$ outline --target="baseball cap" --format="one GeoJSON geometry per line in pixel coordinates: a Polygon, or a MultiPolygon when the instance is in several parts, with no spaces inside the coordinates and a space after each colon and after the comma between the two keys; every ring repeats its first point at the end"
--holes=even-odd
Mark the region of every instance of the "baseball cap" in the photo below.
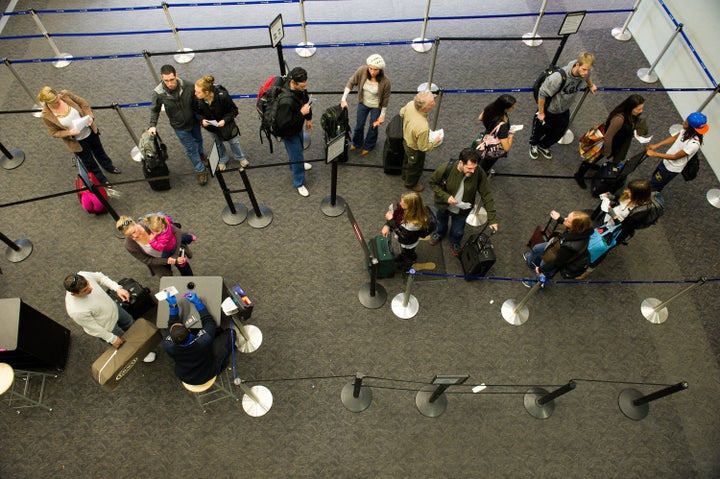
{"type": "Polygon", "coordinates": [[[707,122],[707,116],[700,112],[693,112],[687,117],[687,121],[690,126],[700,134],[705,135],[709,129],[707,122]]]}

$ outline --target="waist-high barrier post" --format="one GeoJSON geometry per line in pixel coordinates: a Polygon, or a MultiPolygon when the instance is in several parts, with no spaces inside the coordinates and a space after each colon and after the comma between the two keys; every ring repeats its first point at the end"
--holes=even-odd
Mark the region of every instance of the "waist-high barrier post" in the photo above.
{"type": "Polygon", "coordinates": [[[370,282],[361,286],[358,295],[360,303],[367,308],[372,309],[380,308],[385,302],[387,298],[387,293],[385,289],[382,285],[377,284],[378,267],[379,263],[377,257],[377,245],[373,240],[371,243],[373,247],[372,252],[363,235],[349,205],[347,207],[347,215],[356,237],[361,246],[363,254],[363,261],[368,270],[370,277],[370,282]]]}
{"type": "Polygon", "coordinates": [[[408,272],[405,291],[396,295],[391,302],[391,307],[394,314],[401,319],[409,319],[415,316],[419,309],[419,303],[416,297],[411,294],[412,285],[416,271],[415,269],[411,268],[408,272]]]}
{"type": "Polygon", "coordinates": [[[349,140],[347,130],[326,143],[326,162],[331,164],[331,190],[330,195],[325,197],[321,202],[321,211],[327,216],[332,217],[336,217],[340,215],[345,211],[346,203],[344,199],[337,195],[337,174],[338,168],[337,161],[343,154],[347,158],[349,140]]]}
{"type": "Polygon", "coordinates": [[[130,156],[133,161],[140,162],[142,158],[138,145],[139,145],[139,140],[137,136],[130,125],[121,109],[119,104],[115,102],[111,104],[111,105],[118,115],[121,121],[125,127],[133,142],[135,146],[131,149],[130,156]]]}
{"type": "Polygon", "coordinates": [[[547,419],[553,413],[555,408],[554,399],[575,389],[576,385],[575,380],[570,380],[567,384],[551,392],[539,387],[533,387],[528,390],[524,396],[524,405],[528,413],[537,419],[547,419]]]}
{"type": "MultiPolygon", "coordinates": [[[[105,208],[114,220],[117,221],[120,217],[107,200],[104,195],[100,193],[100,186],[93,183],[90,179],[88,173],[79,157],[77,159],[78,176],[86,189],[90,191],[105,208]]],[[[112,228],[114,233],[119,233],[116,228],[112,228]]]]}
{"type": "Polygon", "coordinates": [[[0,164],[3,168],[8,170],[16,168],[21,165],[24,161],[25,155],[23,151],[18,149],[8,150],[5,147],[1,142],[0,144],[0,150],[3,156],[0,159],[0,164]]]}
{"type": "Polygon", "coordinates": [[[269,207],[263,205],[259,205],[257,201],[250,183],[246,170],[246,168],[249,163],[247,161],[243,161],[240,166],[239,173],[244,185],[244,191],[247,192],[249,198],[253,209],[248,214],[248,223],[252,228],[260,229],[269,225],[273,219],[273,214],[269,207]]]}
{"type": "Polygon", "coordinates": [[[523,42],[526,46],[533,47],[539,46],[543,42],[541,38],[537,36],[537,32],[542,18],[545,12],[548,0],[543,0],[538,17],[534,26],[532,32],[526,33],[521,36],[527,40],[523,40],[523,42]]]}
{"type": "Polygon", "coordinates": [[[53,40],[36,13],[34,9],[28,9],[31,15],[41,33],[48,42],[58,61],[53,62],[53,66],[57,68],[63,68],[69,66],[73,57],[70,53],[61,53],[53,40]]]}
{"type": "Polygon", "coordinates": [[[530,298],[536,294],[538,290],[542,287],[547,280],[544,275],[538,279],[530,290],[516,306],[514,299],[509,299],[504,302],[501,308],[501,313],[506,322],[512,325],[523,325],[529,318],[529,311],[526,305],[530,298]]]}
{"type": "Polygon", "coordinates": [[[611,33],[614,38],[619,41],[627,41],[632,38],[632,34],[627,28],[630,22],[637,10],[641,1],[642,0],[637,0],[632,10],[622,27],[617,27],[612,29],[611,33]]]}
{"type": "Polygon", "coordinates": [[[428,82],[420,84],[417,88],[418,93],[428,90],[434,93],[438,91],[439,87],[432,82],[434,74],[437,56],[439,47],[440,39],[439,37],[435,37],[435,43],[436,47],[433,53],[430,69],[428,82]]]}
{"type": "Polygon", "coordinates": [[[644,317],[650,322],[654,324],[662,324],[668,317],[668,311],[665,306],[679,297],[687,293],[694,288],[703,284],[707,281],[707,277],[701,277],[694,283],[672,296],[667,300],[663,302],[655,298],[649,297],[644,300],[641,305],[641,311],[644,317]]]}
{"type": "Polygon", "coordinates": [[[709,203],[716,208],[720,208],[720,189],[716,189],[714,188],[709,190],[708,190],[706,194],[706,198],[709,203]]]}
{"type": "Polygon", "coordinates": [[[444,393],[446,389],[453,385],[459,385],[464,383],[469,377],[469,375],[448,375],[438,374],[433,379],[430,385],[425,386],[416,393],[416,406],[420,413],[427,417],[437,417],[445,412],[447,405],[447,398],[444,393]]]}
{"type": "Polygon", "coordinates": [[[244,290],[238,284],[230,289],[231,296],[227,297],[222,303],[223,312],[232,319],[235,328],[239,334],[236,338],[236,345],[239,352],[246,353],[252,353],[260,347],[263,339],[262,331],[256,326],[248,324],[244,324],[243,321],[248,321],[252,314],[254,308],[254,304],[244,290]]]}
{"type": "Polygon", "coordinates": [[[363,387],[362,382],[364,375],[357,371],[354,381],[346,384],[341,391],[341,400],[346,409],[352,412],[362,412],[368,408],[372,401],[372,391],[368,386],[363,387]]]}
{"type": "Polygon", "coordinates": [[[298,44],[297,48],[295,50],[298,55],[305,58],[309,57],[315,54],[316,50],[313,43],[307,41],[307,26],[304,8],[304,0],[299,0],[299,5],[301,21],[301,29],[303,38],[302,42],[298,44]]]}
{"type": "MultiPolygon", "coordinates": [[[[284,37],[284,29],[282,15],[278,14],[277,16],[268,26],[270,37],[272,47],[276,48],[279,64],[281,77],[285,75],[287,71],[283,55],[282,42],[281,42],[284,37]]],[[[272,153],[272,146],[271,151],[272,153]]]]}
{"type": "Polygon", "coordinates": [[[150,54],[147,50],[143,50],[142,53],[144,58],[146,62],[146,64],[152,76],[154,81],[153,85],[157,85],[159,84],[161,80],[158,76],[152,63],[150,59],[150,54]]]}
{"type": "Polygon", "coordinates": [[[4,242],[8,247],[5,254],[6,259],[11,262],[20,262],[27,258],[33,252],[33,245],[31,241],[25,238],[20,238],[15,241],[10,240],[7,236],[0,232],[0,240],[4,242]]]}
{"type": "Polygon", "coordinates": [[[565,133],[557,143],[560,144],[571,144],[574,140],[574,134],[570,128],[578,112],[582,106],[586,98],[590,92],[590,88],[586,88],[577,104],[575,106],[570,116],[569,122],[568,124],[569,126],[565,133]]]}
{"type": "MultiPolygon", "coordinates": [[[[703,102],[695,111],[702,112],[707,105],[713,100],[720,90],[720,85],[716,85],[714,89],[710,94],[703,102]]],[[[674,124],[669,127],[669,132],[670,136],[674,136],[683,129],[681,124],[674,124]]]]}
{"type": "Polygon", "coordinates": [[[649,402],[653,401],[674,393],[684,390],[688,388],[688,382],[681,382],[645,396],[635,389],[631,388],[624,389],[620,394],[618,400],[618,404],[621,411],[625,416],[636,421],[644,419],[647,415],[649,411],[649,402]]]}
{"type": "Polygon", "coordinates": [[[42,105],[37,102],[36,96],[32,94],[25,83],[18,74],[15,70],[13,66],[11,65],[11,61],[7,58],[3,58],[3,62],[8,68],[12,74],[28,96],[30,97],[34,107],[39,111],[32,113],[33,116],[39,118],[41,115],[42,105]]]}
{"type": "Polygon", "coordinates": [[[640,80],[647,83],[653,83],[657,82],[658,78],[657,74],[653,71],[670,46],[673,41],[682,30],[684,25],[679,23],[674,32],[668,40],[655,61],[651,65],[649,68],[641,68],[637,71],[637,75],[640,80]]]}
{"type": "Polygon", "coordinates": [[[185,64],[191,62],[194,58],[195,54],[191,48],[185,48],[182,43],[179,34],[169,10],[169,6],[166,2],[162,2],[162,7],[167,19],[169,25],[171,29],[178,48],[178,54],[174,55],[174,60],[180,64],[185,64]]]}
{"type": "MultiPolygon", "coordinates": [[[[228,190],[223,174],[223,171],[217,170],[215,174],[222,191],[226,204],[222,211],[221,216],[224,223],[230,226],[235,226],[244,222],[248,215],[248,209],[242,203],[233,201],[230,190],[228,190]]],[[[246,167],[248,164],[247,160],[241,160],[241,167],[246,167]]]]}
{"type": "Polygon", "coordinates": [[[558,62],[565,45],[570,35],[577,33],[586,15],[586,11],[577,11],[573,12],[568,12],[564,18],[557,35],[562,37],[561,41],[550,64],[551,67],[557,65],[558,62]]]}
{"type": "Polygon", "coordinates": [[[433,47],[432,42],[429,42],[427,38],[425,37],[427,28],[427,24],[429,19],[429,13],[431,4],[431,0],[427,0],[423,22],[422,29],[420,37],[413,39],[411,46],[416,52],[423,53],[428,51],[433,47]]]}
{"type": "Polygon", "coordinates": [[[242,398],[242,407],[247,414],[252,417],[259,417],[265,415],[271,408],[273,404],[273,396],[270,390],[266,386],[259,385],[248,387],[241,378],[234,378],[234,384],[236,385],[242,390],[244,394],[242,398]]]}

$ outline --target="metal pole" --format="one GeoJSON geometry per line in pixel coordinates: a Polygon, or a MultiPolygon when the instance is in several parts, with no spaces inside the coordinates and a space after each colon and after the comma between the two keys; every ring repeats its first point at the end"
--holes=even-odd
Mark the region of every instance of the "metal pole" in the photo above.
{"type": "Polygon", "coordinates": [[[184,48],[173,20],[171,15],[169,11],[169,6],[166,2],[162,2],[162,7],[167,19],[169,25],[171,29],[177,45],[179,54],[173,56],[177,63],[184,64],[188,63],[192,61],[195,55],[190,48],[184,48]]]}
{"type": "Polygon", "coordinates": [[[530,33],[523,34],[523,38],[526,39],[522,41],[528,46],[533,47],[538,46],[542,44],[542,40],[540,38],[536,38],[537,31],[538,31],[541,20],[545,12],[548,0],[543,0],[539,14],[533,29],[530,33]]]}
{"type": "Polygon", "coordinates": [[[658,79],[657,74],[654,73],[654,69],[657,65],[670,46],[672,42],[682,30],[684,25],[680,24],[676,27],[675,31],[668,40],[660,53],[657,58],[652,64],[649,68],[642,68],[637,71],[637,75],[640,80],[647,83],[655,83],[658,79]]]}
{"type": "Polygon", "coordinates": [[[548,393],[545,389],[538,387],[533,387],[528,390],[524,397],[524,405],[528,413],[537,419],[547,419],[553,413],[555,408],[554,399],[575,389],[576,385],[575,381],[571,380],[565,385],[552,392],[548,393]]]}
{"type": "Polygon", "coordinates": [[[437,125],[439,116],[439,112],[440,110],[443,97],[444,90],[440,90],[437,97],[436,102],[436,104],[432,128],[434,131],[437,127],[437,125]]]}
{"type": "Polygon", "coordinates": [[[248,177],[246,170],[248,164],[247,160],[242,160],[239,172],[253,208],[252,212],[248,214],[248,224],[254,228],[262,228],[267,226],[273,221],[273,213],[269,208],[258,204],[248,177]]]}
{"type": "Polygon", "coordinates": [[[158,76],[151,61],[150,60],[150,54],[147,50],[143,50],[142,54],[145,59],[147,65],[154,80],[154,85],[158,85],[159,84],[161,80],[158,76]]]}
{"type": "Polygon", "coordinates": [[[370,404],[372,400],[372,392],[368,387],[362,388],[363,373],[357,372],[354,381],[345,385],[341,392],[341,400],[346,408],[352,412],[360,412],[365,410],[370,404]]]}
{"type": "Polygon", "coordinates": [[[688,382],[681,382],[650,394],[632,401],[635,406],[639,406],[661,398],[674,393],[684,390],[688,388],[688,382]]]}
{"type": "Polygon", "coordinates": [[[440,38],[436,36],[435,41],[436,47],[432,57],[430,69],[428,82],[420,84],[417,89],[418,93],[425,91],[431,91],[433,92],[438,91],[438,86],[432,83],[436,62],[439,45],[440,38]]]}
{"type": "MultiPolygon", "coordinates": [[[[574,119],[581,107],[586,98],[590,92],[590,88],[586,88],[581,97],[579,101],[576,105],[571,114],[568,125],[572,125],[574,119]]],[[[560,144],[567,144],[572,143],[574,139],[574,135],[571,129],[568,126],[568,128],[563,136],[558,142],[560,144]]]]}
{"type": "Polygon", "coordinates": [[[34,9],[29,9],[31,16],[35,22],[39,29],[41,33],[46,39],[54,52],[58,60],[52,64],[57,68],[62,68],[67,66],[71,64],[72,55],[67,53],[61,53],[57,47],[55,43],[39,18],[36,13],[34,9]]]}
{"type": "MultiPolygon", "coordinates": [[[[11,66],[11,61],[7,58],[3,58],[3,62],[8,68],[12,74],[26,93],[31,99],[33,106],[39,110],[42,110],[42,105],[38,104],[37,97],[31,93],[29,89],[23,80],[19,76],[12,65],[11,66]]],[[[41,111],[37,111],[39,112],[33,113],[34,116],[39,117],[41,116],[41,111]]]]}
{"type": "Polygon", "coordinates": [[[701,112],[713,99],[720,91],[720,85],[718,85],[702,104],[700,106],[696,111],[701,112]]]}
{"type": "Polygon", "coordinates": [[[630,13],[622,27],[617,27],[612,29],[611,33],[613,37],[617,40],[622,41],[627,41],[631,39],[632,35],[627,29],[630,22],[637,10],[641,0],[637,0],[633,8],[633,11],[630,13]]]}
{"type": "Polygon", "coordinates": [[[394,314],[401,319],[409,319],[415,316],[419,309],[419,303],[416,297],[411,294],[412,285],[414,280],[414,276],[416,271],[412,268],[408,271],[409,275],[407,279],[405,291],[396,295],[391,302],[391,308],[394,314]]]}
{"type": "Polygon", "coordinates": [[[569,383],[563,386],[552,392],[545,395],[537,400],[537,404],[542,406],[562,395],[563,395],[575,389],[576,385],[575,381],[571,380],[569,383]]]}
{"type": "Polygon", "coordinates": [[[303,41],[299,43],[296,49],[296,53],[301,57],[306,58],[314,55],[317,49],[315,48],[313,43],[307,41],[306,21],[304,9],[304,0],[299,1],[300,8],[301,24],[301,28],[303,37],[303,41]]]}
{"type": "Polygon", "coordinates": [[[241,203],[235,203],[233,201],[224,179],[223,172],[218,170],[216,173],[216,177],[220,186],[227,205],[223,210],[221,214],[223,221],[228,225],[233,226],[241,224],[247,218],[248,212],[247,208],[241,203]]]}
{"type": "Polygon", "coordinates": [[[416,52],[423,53],[429,51],[432,47],[432,43],[424,43],[427,41],[426,34],[427,24],[429,19],[429,15],[431,0],[427,0],[422,29],[421,36],[417,38],[413,39],[411,46],[416,52]]]}
{"type": "Polygon", "coordinates": [[[547,281],[546,276],[541,275],[530,290],[516,306],[514,299],[509,299],[504,302],[501,308],[501,313],[504,319],[509,323],[513,325],[521,325],[529,319],[529,310],[525,305],[533,295],[535,295],[542,285],[547,281]]]}
{"type": "Polygon", "coordinates": [[[668,312],[665,306],[672,301],[685,294],[694,288],[705,283],[707,279],[706,277],[701,277],[694,283],[680,291],[663,302],[655,298],[646,298],[641,305],[641,312],[647,320],[655,324],[659,324],[665,321],[668,316],[668,312]]]}
{"type": "Polygon", "coordinates": [[[645,396],[635,389],[631,388],[626,389],[621,392],[618,398],[618,404],[621,411],[626,417],[635,420],[640,420],[646,417],[649,411],[649,402],[686,389],[688,388],[688,382],[681,382],[645,396]]]}
{"type": "Polygon", "coordinates": [[[137,162],[141,162],[141,154],[139,150],[139,140],[137,136],[134,132],[117,102],[113,102],[112,106],[119,116],[122,122],[132,139],[135,145],[131,150],[131,159],[137,162]]]}

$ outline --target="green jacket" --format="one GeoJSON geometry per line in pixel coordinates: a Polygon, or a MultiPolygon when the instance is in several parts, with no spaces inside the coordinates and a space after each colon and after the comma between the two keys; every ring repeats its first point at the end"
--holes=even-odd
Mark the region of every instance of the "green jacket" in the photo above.
{"type": "Polygon", "coordinates": [[[490,188],[490,184],[484,171],[478,166],[474,173],[469,177],[465,178],[463,174],[457,168],[458,162],[454,161],[440,166],[431,176],[429,180],[429,184],[434,192],[434,200],[436,205],[441,211],[445,211],[448,206],[447,199],[457,191],[464,177],[465,185],[462,201],[469,203],[474,204],[476,192],[480,193],[483,204],[488,214],[488,224],[494,224],[498,223],[494,202],[490,188]],[[448,166],[453,169],[449,173],[446,184],[442,186],[442,181],[445,171],[448,166]]]}

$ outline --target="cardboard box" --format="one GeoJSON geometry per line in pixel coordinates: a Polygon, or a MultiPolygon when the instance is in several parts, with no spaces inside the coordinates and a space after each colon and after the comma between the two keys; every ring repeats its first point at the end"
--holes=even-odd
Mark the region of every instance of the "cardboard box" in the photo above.
{"type": "Polygon", "coordinates": [[[118,349],[111,347],[102,354],[92,365],[92,376],[106,391],[114,391],[120,383],[147,354],[157,348],[162,339],[161,333],[156,326],[143,318],[139,318],[121,338],[126,342],[118,349]]]}

